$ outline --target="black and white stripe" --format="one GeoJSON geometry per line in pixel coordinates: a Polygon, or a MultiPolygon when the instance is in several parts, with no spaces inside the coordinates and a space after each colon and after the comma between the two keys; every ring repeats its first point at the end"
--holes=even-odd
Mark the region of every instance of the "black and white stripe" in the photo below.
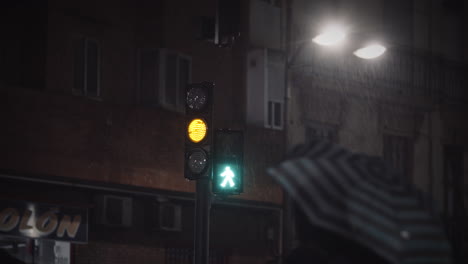
{"type": "Polygon", "coordinates": [[[332,143],[316,141],[297,147],[290,153],[291,158],[278,166],[269,169],[268,173],[282,185],[302,209],[312,223],[340,234],[361,243],[394,263],[450,263],[450,248],[440,225],[435,219],[428,208],[424,207],[420,193],[414,188],[399,181],[398,175],[389,168],[378,158],[352,153],[332,143]]]}

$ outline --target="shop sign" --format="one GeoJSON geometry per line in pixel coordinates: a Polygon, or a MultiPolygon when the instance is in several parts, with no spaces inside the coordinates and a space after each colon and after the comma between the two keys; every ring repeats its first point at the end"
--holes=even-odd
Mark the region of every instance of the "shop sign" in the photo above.
{"type": "Polygon", "coordinates": [[[88,230],[88,213],[87,208],[67,207],[56,205],[37,203],[14,201],[0,201],[0,235],[17,236],[31,238],[38,238],[67,241],[72,242],[87,242],[88,230]]]}

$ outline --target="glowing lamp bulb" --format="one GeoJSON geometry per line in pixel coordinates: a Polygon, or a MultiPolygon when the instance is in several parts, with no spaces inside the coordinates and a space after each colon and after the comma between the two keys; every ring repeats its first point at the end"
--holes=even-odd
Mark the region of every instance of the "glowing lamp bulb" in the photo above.
{"type": "Polygon", "coordinates": [[[335,45],[341,42],[345,39],[346,35],[344,30],[341,28],[337,26],[332,26],[327,28],[321,33],[313,39],[313,42],[323,46],[330,46],[335,45]]]}
{"type": "Polygon", "coordinates": [[[378,57],[382,55],[386,50],[387,49],[383,46],[379,44],[373,44],[359,49],[354,52],[353,54],[358,57],[364,59],[373,59],[378,57]]]}

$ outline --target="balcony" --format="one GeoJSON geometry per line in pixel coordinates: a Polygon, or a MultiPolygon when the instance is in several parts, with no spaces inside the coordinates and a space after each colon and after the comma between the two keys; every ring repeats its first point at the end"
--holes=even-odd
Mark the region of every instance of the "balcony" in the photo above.
{"type": "Polygon", "coordinates": [[[322,88],[327,88],[351,95],[369,98],[378,98],[391,101],[396,101],[425,106],[438,102],[451,105],[463,105],[468,101],[467,92],[463,90],[466,82],[464,75],[466,68],[462,62],[451,61],[423,52],[398,48],[390,50],[380,59],[373,61],[366,61],[350,56],[343,56],[343,54],[332,54],[322,52],[316,48],[304,50],[304,56],[300,56],[296,64],[292,66],[293,81],[294,85],[302,88],[303,93],[314,93],[309,87],[322,88]]]}

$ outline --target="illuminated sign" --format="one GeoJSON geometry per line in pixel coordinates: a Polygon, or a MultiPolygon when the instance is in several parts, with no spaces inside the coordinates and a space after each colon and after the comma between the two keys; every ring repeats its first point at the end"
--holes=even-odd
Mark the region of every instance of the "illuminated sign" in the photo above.
{"type": "Polygon", "coordinates": [[[87,220],[88,213],[86,208],[63,207],[64,206],[31,203],[25,202],[14,201],[10,202],[0,202],[0,235],[18,236],[32,238],[43,238],[73,242],[87,242],[88,226],[87,220]]]}

